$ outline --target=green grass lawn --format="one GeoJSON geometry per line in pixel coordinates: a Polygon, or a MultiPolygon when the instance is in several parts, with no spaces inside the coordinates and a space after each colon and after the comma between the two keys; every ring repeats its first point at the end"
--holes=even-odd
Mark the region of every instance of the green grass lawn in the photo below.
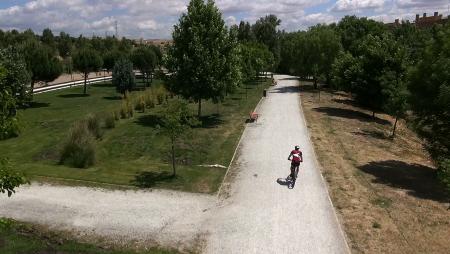
{"type": "MultiPolygon", "coordinates": [[[[194,129],[190,137],[177,147],[180,164],[177,170],[178,176],[175,178],[169,177],[170,172],[168,139],[160,134],[156,127],[157,112],[161,109],[161,105],[144,113],[137,113],[132,119],[121,119],[114,129],[106,130],[101,140],[96,141],[97,161],[95,165],[87,169],[72,168],[58,164],[61,147],[73,123],[91,113],[109,114],[118,109],[122,102],[118,99],[114,87],[107,83],[92,85],[89,89],[89,96],[81,95],[82,87],[71,88],[43,94],[34,95],[34,107],[19,112],[23,130],[19,137],[0,141],[0,155],[10,158],[15,167],[26,174],[31,180],[60,181],[70,184],[93,185],[109,184],[133,187],[157,187],[196,192],[212,193],[217,190],[227,169],[198,167],[202,164],[217,164],[228,166],[238,140],[243,130],[248,113],[252,110],[261,97],[263,89],[267,87],[268,82],[248,84],[247,89],[248,95],[247,99],[245,87],[228,96],[224,102],[218,105],[210,102],[202,103],[203,113],[202,126],[194,129]]],[[[196,113],[196,105],[192,104],[192,111],[196,113]]],[[[161,81],[155,81],[155,86],[161,85],[161,81]]]]}
{"type": "Polygon", "coordinates": [[[113,249],[106,249],[90,244],[80,243],[72,240],[68,240],[57,234],[36,228],[30,224],[20,223],[14,221],[2,219],[0,217],[0,253],[5,254],[30,253],[51,254],[49,253],[68,254],[76,254],[80,253],[87,254],[171,254],[178,253],[175,251],[164,250],[153,248],[146,251],[141,251],[113,249]]]}

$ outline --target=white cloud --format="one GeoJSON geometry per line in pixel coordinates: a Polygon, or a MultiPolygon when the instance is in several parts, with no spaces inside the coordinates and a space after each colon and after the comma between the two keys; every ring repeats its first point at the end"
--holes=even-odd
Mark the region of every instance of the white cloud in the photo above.
{"type": "MultiPolygon", "coordinates": [[[[82,34],[89,36],[93,34],[102,35],[107,31],[110,35],[114,30],[114,22],[118,21],[119,35],[134,38],[170,38],[171,32],[181,13],[186,11],[186,6],[190,0],[57,0],[35,0],[8,8],[0,9],[0,28],[24,30],[31,27],[36,33],[40,33],[44,28],[49,27],[56,33],[64,31],[76,36],[82,34]]],[[[275,14],[282,20],[281,28],[290,31],[306,28],[317,23],[328,23],[335,22],[344,15],[357,13],[361,16],[367,16],[388,22],[397,18],[414,18],[415,13],[427,12],[431,14],[435,11],[443,12],[447,10],[447,0],[318,0],[314,1],[308,0],[216,0],[216,4],[222,12],[227,25],[237,24],[241,19],[253,23],[260,17],[270,14],[275,14]]]]}

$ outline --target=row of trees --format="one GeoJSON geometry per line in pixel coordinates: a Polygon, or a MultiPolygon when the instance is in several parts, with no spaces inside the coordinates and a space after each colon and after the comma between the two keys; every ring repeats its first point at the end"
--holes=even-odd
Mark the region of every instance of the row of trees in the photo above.
{"type": "Polygon", "coordinates": [[[419,133],[428,140],[429,150],[439,166],[440,179],[450,188],[450,103],[450,50],[450,25],[438,26],[428,29],[420,29],[409,23],[404,23],[397,27],[389,27],[379,22],[353,16],[346,16],[336,24],[312,26],[306,31],[287,33],[282,32],[280,36],[281,60],[278,70],[305,78],[311,78],[316,88],[319,81],[339,90],[349,92],[359,104],[372,110],[374,118],[376,112],[386,112],[395,118],[392,134],[394,137],[398,119],[408,115],[419,133]]]}

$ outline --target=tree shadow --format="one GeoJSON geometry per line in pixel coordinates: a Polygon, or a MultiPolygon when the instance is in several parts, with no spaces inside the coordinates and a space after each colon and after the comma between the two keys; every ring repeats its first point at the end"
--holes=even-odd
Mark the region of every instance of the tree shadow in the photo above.
{"type": "Polygon", "coordinates": [[[332,99],[332,101],[337,103],[344,104],[352,106],[359,107],[355,101],[351,99],[341,99],[336,98],[332,99]]]}
{"type": "Polygon", "coordinates": [[[406,189],[409,195],[423,199],[428,199],[444,203],[448,200],[443,187],[439,182],[436,176],[436,170],[427,166],[416,164],[410,164],[402,161],[392,160],[388,160],[384,161],[378,161],[369,163],[358,167],[361,170],[376,177],[372,182],[382,184],[401,189],[406,189]]]}
{"type": "Polygon", "coordinates": [[[50,105],[50,103],[44,102],[39,102],[33,101],[29,103],[27,107],[25,107],[25,109],[28,108],[40,108],[49,107],[50,105]]]}
{"type": "Polygon", "coordinates": [[[382,125],[391,125],[390,121],[384,119],[376,118],[378,117],[373,118],[373,117],[365,113],[358,111],[350,109],[341,108],[327,107],[321,107],[317,108],[314,108],[315,111],[326,114],[329,116],[336,117],[351,119],[355,119],[360,121],[363,122],[375,122],[382,125]]]}
{"type": "Polygon", "coordinates": [[[75,98],[88,97],[91,95],[87,94],[65,94],[61,95],[58,95],[58,97],[65,98],[75,98]]]}
{"type": "Polygon", "coordinates": [[[277,87],[267,92],[271,93],[299,93],[299,91],[300,91],[298,86],[284,86],[280,87],[277,87]]]}
{"type": "Polygon", "coordinates": [[[135,179],[131,181],[131,184],[140,188],[150,188],[160,183],[168,183],[173,181],[177,178],[173,174],[166,171],[158,172],[148,171],[144,171],[139,173],[135,176],[135,179]]]}
{"type": "Polygon", "coordinates": [[[139,125],[147,127],[153,127],[153,128],[161,125],[162,124],[162,120],[160,116],[156,115],[145,115],[138,117],[136,121],[139,125]]]}
{"type": "Polygon", "coordinates": [[[376,130],[360,130],[362,131],[358,131],[352,132],[352,134],[360,136],[370,137],[378,139],[389,139],[389,136],[385,136],[387,135],[382,131],[376,130]]]}
{"type": "Polygon", "coordinates": [[[297,77],[290,77],[288,78],[282,78],[277,80],[299,80],[299,78],[297,77]]]}
{"type": "Polygon", "coordinates": [[[312,85],[300,85],[299,87],[299,91],[302,92],[316,92],[319,90],[315,89],[314,88],[312,85]]]}
{"type": "Polygon", "coordinates": [[[104,96],[103,99],[108,100],[122,100],[122,97],[117,95],[115,96],[104,96]]]}
{"type": "Polygon", "coordinates": [[[114,85],[109,81],[105,81],[107,82],[96,83],[89,85],[92,87],[115,87],[115,85],[114,85]]]}
{"type": "Polygon", "coordinates": [[[213,114],[209,115],[201,116],[199,120],[200,120],[200,125],[193,128],[214,128],[224,123],[224,120],[222,119],[220,114],[213,114]]]}

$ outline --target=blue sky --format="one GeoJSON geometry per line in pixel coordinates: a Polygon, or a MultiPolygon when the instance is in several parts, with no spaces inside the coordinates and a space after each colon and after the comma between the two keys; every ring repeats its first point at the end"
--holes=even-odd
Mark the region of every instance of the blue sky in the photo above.
{"type": "MultiPolygon", "coordinates": [[[[56,33],[64,31],[76,36],[82,34],[86,36],[110,34],[114,33],[114,22],[119,22],[119,35],[134,38],[170,38],[172,27],[177,21],[180,14],[185,11],[188,0],[63,0],[0,0],[0,29],[7,30],[13,29],[24,30],[30,28],[39,34],[44,28],[49,27],[56,33]]],[[[253,22],[260,17],[270,14],[276,14],[282,21],[281,29],[289,31],[306,29],[310,26],[319,23],[327,23],[336,22],[345,15],[367,16],[378,21],[391,22],[398,18],[412,20],[416,14],[439,12],[447,16],[450,0],[308,0],[215,0],[228,25],[235,24],[242,20],[253,22]]]]}

